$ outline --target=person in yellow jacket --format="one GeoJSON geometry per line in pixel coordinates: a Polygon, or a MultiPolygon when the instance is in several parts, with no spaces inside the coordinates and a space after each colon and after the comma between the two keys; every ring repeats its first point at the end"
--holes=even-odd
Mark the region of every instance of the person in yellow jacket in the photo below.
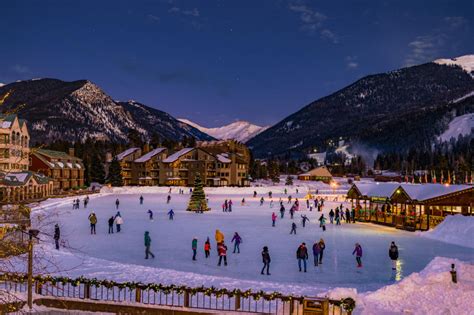
{"type": "Polygon", "coordinates": [[[217,244],[216,249],[218,249],[219,245],[220,244],[224,242],[224,234],[218,229],[216,229],[215,235],[215,239],[217,244]]]}

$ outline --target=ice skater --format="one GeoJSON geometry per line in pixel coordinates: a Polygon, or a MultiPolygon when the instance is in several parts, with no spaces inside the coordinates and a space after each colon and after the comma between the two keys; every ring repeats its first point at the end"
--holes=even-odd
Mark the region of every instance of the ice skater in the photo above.
{"type": "Polygon", "coordinates": [[[149,259],[149,255],[150,256],[153,258],[155,258],[154,254],[150,251],[151,242],[151,238],[149,235],[149,231],[146,231],[144,235],[145,254],[145,259],[149,259]]]}
{"type": "Polygon", "coordinates": [[[352,254],[354,255],[354,254],[356,255],[357,267],[360,268],[362,267],[362,262],[361,260],[363,253],[361,245],[358,243],[356,243],[355,246],[355,248],[352,254]]]}
{"type": "Polygon", "coordinates": [[[209,237],[208,237],[204,245],[205,257],[209,259],[211,246],[210,242],[209,237]]]}
{"type": "Polygon", "coordinates": [[[144,197],[141,195],[139,198],[140,205],[142,205],[144,200],[144,197]]]}
{"type": "Polygon", "coordinates": [[[305,215],[301,215],[302,221],[302,225],[304,229],[306,222],[310,222],[309,218],[305,215]]]}
{"type": "Polygon", "coordinates": [[[117,209],[119,209],[120,202],[118,198],[117,198],[115,202],[116,208],[117,209]]]}
{"type": "Polygon", "coordinates": [[[222,242],[218,244],[217,248],[219,257],[218,266],[222,266],[221,265],[222,260],[224,260],[224,265],[227,266],[227,247],[224,242],[223,240],[222,242]]]}
{"type": "Polygon", "coordinates": [[[171,195],[168,195],[167,198],[167,204],[169,204],[171,200],[171,195]]]}
{"type": "Polygon", "coordinates": [[[231,241],[231,243],[234,242],[234,248],[233,253],[240,253],[240,244],[242,243],[242,239],[240,235],[236,232],[235,233],[231,241]]]}
{"type": "Polygon", "coordinates": [[[121,232],[121,226],[124,222],[119,212],[118,213],[115,218],[114,222],[116,226],[116,229],[117,233],[121,232]]]}
{"type": "Polygon", "coordinates": [[[60,232],[59,224],[55,224],[54,232],[54,236],[53,237],[55,241],[55,246],[58,251],[59,249],[60,232]]]}
{"type": "Polygon", "coordinates": [[[324,232],[326,229],[326,225],[325,227],[326,219],[324,216],[324,214],[321,214],[320,219],[319,217],[320,227],[321,228],[323,229],[324,232]]]}
{"type": "Polygon", "coordinates": [[[170,209],[168,213],[167,213],[169,217],[169,220],[174,220],[174,213],[173,209],[170,209]]]}
{"type": "Polygon", "coordinates": [[[298,247],[296,254],[298,262],[299,271],[301,272],[302,270],[302,262],[304,267],[304,272],[307,272],[307,264],[306,262],[308,258],[308,254],[307,250],[306,245],[307,244],[303,243],[298,247]]]}
{"type": "Polygon", "coordinates": [[[324,251],[326,247],[324,240],[321,238],[319,242],[319,247],[320,251],[319,256],[319,264],[322,264],[322,262],[324,251]]]}
{"type": "Polygon", "coordinates": [[[392,241],[389,250],[389,256],[392,262],[392,270],[396,270],[397,266],[397,262],[399,255],[398,247],[396,245],[394,241],[392,241]]]}
{"type": "Polygon", "coordinates": [[[272,227],[275,227],[276,220],[277,218],[277,214],[276,216],[275,212],[273,212],[271,217],[272,221],[272,227]]]}
{"type": "Polygon", "coordinates": [[[335,215],[333,209],[331,209],[329,213],[329,215],[330,223],[333,224],[334,216],[335,215]]]}
{"type": "Polygon", "coordinates": [[[263,267],[261,271],[262,276],[264,273],[265,268],[266,270],[266,274],[269,275],[270,275],[269,269],[271,260],[269,252],[267,246],[264,246],[261,254],[262,254],[263,267]]]}
{"type": "Polygon", "coordinates": [[[94,212],[92,212],[89,216],[88,218],[90,222],[90,230],[91,234],[96,234],[96,230],[97,218],[94,212]]]}
{"type": "Polygon", "coordinates": [[[282,220],[284,218],[285,208],[283,205],[284,204],[281,204],[280,209],[280,216],[282,220]]]}
{"type": "Polygon", "coordinates": [[[314,259],[314,266],[318,266],[319,264],[319,256],[321,251],[319,242],[315,242],[312,247],[314,259]]]}
{"type": "Polygon", "coordinates": [[[297,235],[296,234],[296,229],[297,227],[295,223],[293,221],[290,233],[290,235],[293,234],[297,235]]]}
{"type": "Polygon", "coordinates": [[[113,234],[114,232],[114,227],[113,229],[114,221],[114,216],[111,216],[108,220],[108,234],[113,234]]]}
{"type": "Polygon", "coordinates": [[[192,260],[195,261],[196,261],[197,249],[197,243],[198,241],[196,237],[194,237],[192,241],[192,247],[193,255],[192,260]]]}
{"type": "Polygon", "coordinates": [[[147,212],[149,216],[149,220],[151,221],[155,220],[153,218],[153,212],[150,208],[147,212]]]}

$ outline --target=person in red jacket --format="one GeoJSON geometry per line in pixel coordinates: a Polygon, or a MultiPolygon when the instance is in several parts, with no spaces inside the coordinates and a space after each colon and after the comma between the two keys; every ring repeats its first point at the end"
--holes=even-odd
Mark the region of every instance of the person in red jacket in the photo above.
{"type": "Polygon", "coordinates": [[[271,217],[272,219],[272,227],[275,227],[275,223],[277,218],[277,214],[276,216],[275,212],[273,212],[271,217]]]}
{"type": "Polygon", "coordinates": [[[226,256],[227,252],[227,247],[224,242],[222,242],[218,244],[218,253],[219,257],[218,266],[222,266],[221,265],[222,260],[224,260],[224,265],[227,266],[227,260],[226,256]]]}
{"type": "Polygon", "coordinates": [[[210,251],[211,247],[209,237],[208,237],[204,245],[205,256],[207,259],[210,255],[210,251]]]}

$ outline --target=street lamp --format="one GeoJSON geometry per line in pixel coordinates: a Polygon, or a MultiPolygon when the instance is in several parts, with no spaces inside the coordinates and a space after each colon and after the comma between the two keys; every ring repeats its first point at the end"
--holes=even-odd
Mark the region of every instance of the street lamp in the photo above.
{"type": "Polygon", "coordinates": [[[37,238],[38,234],[39,234],[39,230],[35,229],[30,229],[28,232],[29,237],[28,248],[28,301],[28,305],[31,311],[32,307],[32,296],[33,274],[33,238],[37,238]]]}

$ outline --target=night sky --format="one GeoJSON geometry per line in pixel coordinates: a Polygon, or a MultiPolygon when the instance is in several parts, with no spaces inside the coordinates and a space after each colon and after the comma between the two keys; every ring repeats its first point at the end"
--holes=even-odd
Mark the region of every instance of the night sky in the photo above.
{"type": "Polygon", "coordinates": [[[0,82],[5,83],[26,79],[50,77],[69,81],[87,78],[96,83],[116,100],[132,99],[165,111],[178,118],[187,118],[208,127],[218,126],[240,119],[263,125],[275,123],[317,98],[327,95],[366,75],[387,71],[444,57],[453,57],[474,53],[474,1],[400,1],[258,1],[176,1],[122,1],[78,0],[42,1],[0,0],[0,82]]]}

